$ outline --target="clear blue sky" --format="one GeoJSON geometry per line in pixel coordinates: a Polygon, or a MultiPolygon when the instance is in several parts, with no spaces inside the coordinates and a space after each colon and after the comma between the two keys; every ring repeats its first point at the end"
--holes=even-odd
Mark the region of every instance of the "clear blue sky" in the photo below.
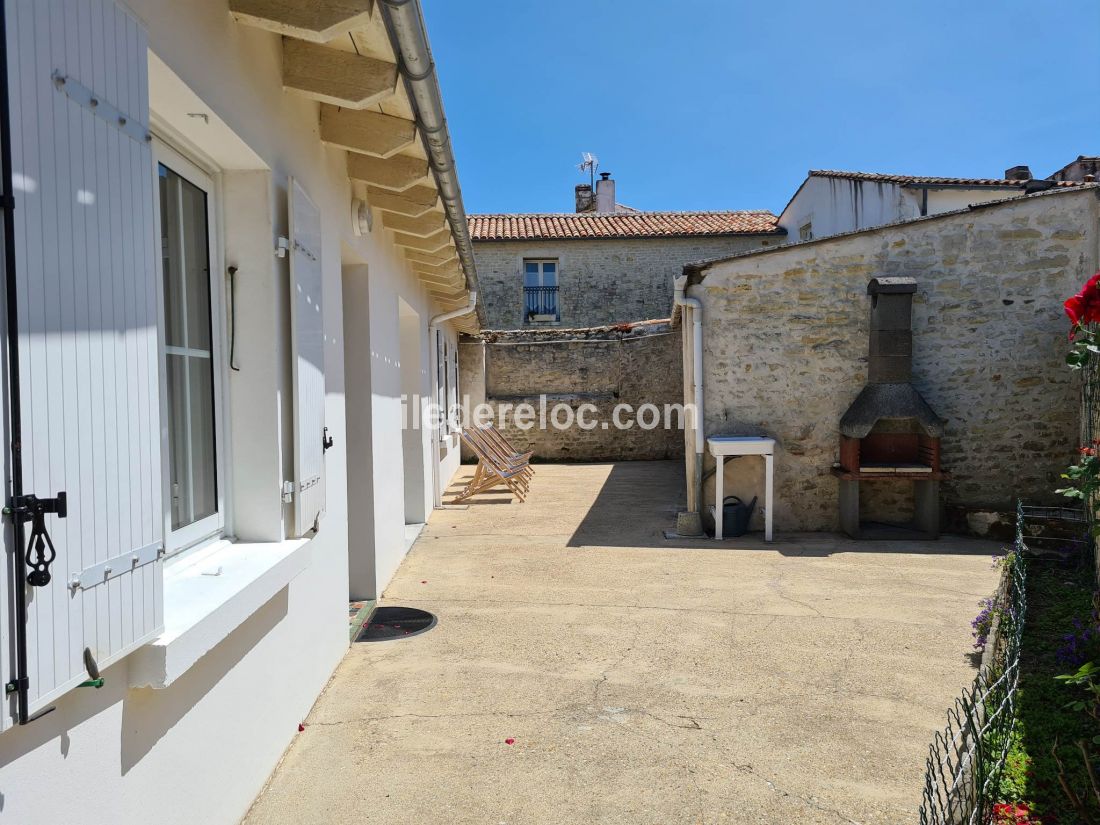
{"type": "Polygon", "coordinates": [[[618,201],[645,210],[781,208],[810,168],[965,176],[1000,176],[1006,167],[1027,163],[1042,178],[1081,154],[1100,155],[1100,3],[1095,0],[799,0],[472,0],[422,0],[456,151],[467,212],[573,211],[573,187],[584,180],[576,168],[582,151],[592,151],[617,181],[618,201]]]}

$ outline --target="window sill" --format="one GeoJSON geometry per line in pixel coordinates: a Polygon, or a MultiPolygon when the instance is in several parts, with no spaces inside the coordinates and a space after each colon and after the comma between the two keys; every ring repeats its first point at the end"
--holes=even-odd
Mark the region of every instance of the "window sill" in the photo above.
{"type": "Polygon", "coordinates": [[[254,543],[219,541],[166,566],[164,577],[164,631],[160,636],[133,653],[130,659],[130,687],[164,688],[169,686],[306,568],[311,556],[311,539],[296,539],[281,542],[254,543]]]}

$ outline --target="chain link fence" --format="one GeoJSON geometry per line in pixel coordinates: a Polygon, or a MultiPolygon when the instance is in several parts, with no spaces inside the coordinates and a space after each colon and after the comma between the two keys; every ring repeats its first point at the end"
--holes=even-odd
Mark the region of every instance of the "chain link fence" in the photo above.
{"type": "Polygon", "coordinates": [[[1018,507],[1015,550],[1006,561],[1000,586],[993,599],[993,623],[983,663],[972,685],[965,690],[948,712],[948,723],[944,730],[936,734],[930,748],[919,820],[922,825],[984,825],[990,820],[1015,721],[1021,640],[1026,614],[1026,573],[1024,528],[1026,508],[1018,507]]]}

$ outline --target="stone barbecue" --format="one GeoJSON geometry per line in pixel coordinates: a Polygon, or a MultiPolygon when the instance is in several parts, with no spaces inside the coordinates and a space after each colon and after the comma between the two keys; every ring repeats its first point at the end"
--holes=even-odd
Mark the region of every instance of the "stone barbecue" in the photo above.
{"type": "Polygon", "coordinates": [[[910,383],[912,360],[912,297],[916,290],[916,280],[907,277],[873,278],[867,288],[871,304],[868,382],[840,420],[839,466],[832,468],[839,481],[840,526],[852,538],[938,538],[940,509],[939,482],[947,476],[940,467],[940,440],[943,434],[943,422],[910,383]],[[914,493],[914,518],[906,524],[863,522],[860,515],[860,487],[861,483],[903,479],[912,481],[914,493]]]}

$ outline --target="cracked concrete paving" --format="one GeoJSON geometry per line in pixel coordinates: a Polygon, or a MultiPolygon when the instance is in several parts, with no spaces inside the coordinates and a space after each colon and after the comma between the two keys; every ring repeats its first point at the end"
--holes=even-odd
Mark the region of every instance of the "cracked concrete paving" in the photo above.
{"type": "Polygon", "coordinates": [[[915,823],[928,744],[955,694],[973,678],[969,621],[995,584],[991,543],[949,537],[936,542],[860,543],[829,535],[783,535],[771,546],[751,536],[722,543],[663,541],[682,496],[682,471],[678,462],[636,462],[604,465],[539,465],[527,504],[489,493],[467,510],[437,510],[383,597],[382,604],[406,604],[437,613],[440,624],[426,634],[393,643],[354,644],[246,821],[248,825],[349,822],[496,825],[612,823],[915,823]]]}

